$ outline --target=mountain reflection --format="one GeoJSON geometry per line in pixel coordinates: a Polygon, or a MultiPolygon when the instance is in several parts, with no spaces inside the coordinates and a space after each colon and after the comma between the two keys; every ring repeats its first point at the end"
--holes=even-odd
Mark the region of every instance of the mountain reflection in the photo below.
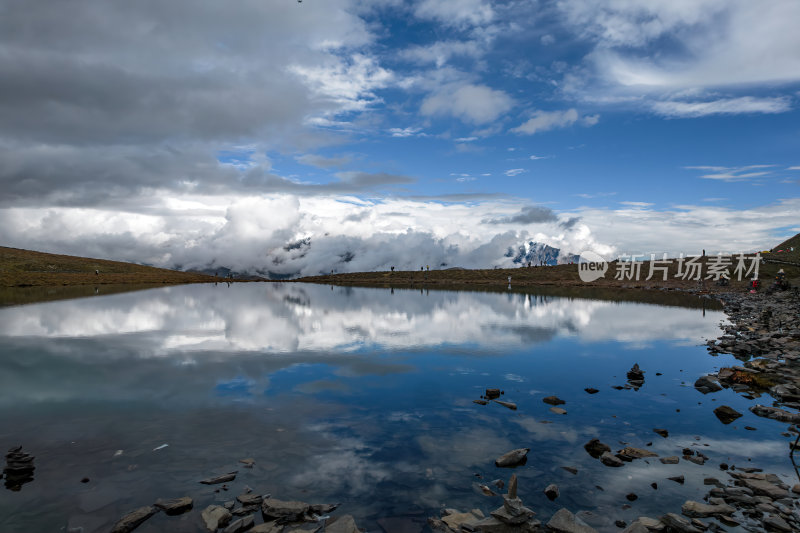
{"type": "Polygon", "coordinates": [[[548,341],[563,336],[575,337],[582,342],[618,341],[639,347],[655,340],[694,344],[718,334],[718,323],[725,318],[723,312],[632,303],[521,294],[370,289],[288,284],[249,284],[170,287],[148,291],[0,309],[0,335],[7,337],[92,338],[115,336],[134,339],[141,344],[140,356],[155,356],[186,352],[351,352],[364,349],[400,350],[442,346],[464,346],[484,352],[548,341]]]}

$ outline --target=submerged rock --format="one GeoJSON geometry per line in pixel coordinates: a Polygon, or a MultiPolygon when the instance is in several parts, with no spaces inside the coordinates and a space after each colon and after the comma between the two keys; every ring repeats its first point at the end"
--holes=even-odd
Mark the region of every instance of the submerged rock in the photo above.
{"type": "Polygon", "coordinates": [[[111,530],[111,533],[129,533],[135,529],[159,511],[159,509],[153,506],[144,506],[128,513],[124,516],[115,524],[111,530]]]}
{"type": "Polygon", "coordinates": [[[543,402],[554,406],[561,405],[567,403],[563,400],[562,400],[556,396],[550,396],[543,398],[543,402]]]}
{"type": "Polygon", "coordinates": [[[627,462],[633,461],[634,459],[638,459],[648,457],[658,457],[658,454],[650,451],[628,446],[617,452],[616,456],[620,459],[627,462]]]}
{"type": "Polygon", "coordinates": [[[584,445],[585,450],[589,453],[589,455],[596,459],[600,457],[604,452],[610,452],[611,448],[607,445],[601,442],[596,438],[594,438],[584,445]]]}
{"type": "Polygon", "coordinates": [[[668,429],[654,428],[653,431],[658,434],[664,438],[668,438],[669,434],[668,429]]]}
{"type": "Polygon", "coordinates": [[[509,402],[498,400],[495,399],[494,402],[498,404],[508,408],[512,410],[517,410],[517,405],[511,402],[509,402]]]}
{"type": "Polygon", "coordinates": [[[545,495],[552,501],[556,499],[560,494],[559,487],[555,484],[549,484],[544,490],[545,495]]]}
{"type": "Polygon", "coordinates": [[[706,375],[698,378],[694,384],[695,389],[704,394],[712,393],[718,391],[723,389],[717,382],[713,380],[711,376],[706,375]]]}
{"type": "Polygon", "coordinates": [[[229,473],[218,476],[213,477],[202,480],[198,483],[209,485],[223,483],[227,482],[232,481],[236,478],[238,471],[234,471],[229,473]]]}
{"type": "Polygon", "coordinates": [[[735,420],[743,415],[737,411],[730,407],[726,405],[722,405],[714,409],[714,413],[720,421],[724,424],[729,424],[735,420]]]}
{"type": "Polygon", "coordinates": [[[507,452],[495,460],[495,465],[498,467],[513,467],[525,464],[527,461],[527,453],[531,450],[528,448],[519,448],[507,452]]]}

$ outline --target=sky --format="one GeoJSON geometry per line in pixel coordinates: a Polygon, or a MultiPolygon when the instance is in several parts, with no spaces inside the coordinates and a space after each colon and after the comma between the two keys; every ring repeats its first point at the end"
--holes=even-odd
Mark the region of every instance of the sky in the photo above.
{"type": "Polygon", "coordinates": [[[800,4],[794,0],[755,2],[744,0],[277,0],[134,2],[0,0],[0,245],[188,269],[222,267],[281,276],[440,265],[471,267],[511,266],[507,251],[536,241],[576,254],[589,249],[611,258],[619,254],[744,252],[771,247],[800,231],[800,36],[800,4]]]}

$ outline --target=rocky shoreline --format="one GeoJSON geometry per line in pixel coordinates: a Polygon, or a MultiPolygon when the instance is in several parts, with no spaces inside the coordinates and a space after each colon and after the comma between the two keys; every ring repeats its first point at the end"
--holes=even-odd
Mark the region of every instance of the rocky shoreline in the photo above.
{"type": "MultiPolygon", "coordinates": [[[[743,364],[720,369],[718,373],[700,377],[693,385],[699,392],[710,395],[727,387],[757,403],[748,409],[755,415],[790,424],[782,435],[788,439],[787,460],[794,464],[793,451],[799,440],[800,406],[800,299],[794,292],[787,291],[770,294],[734,292],[717,294],[731,323],[720,338],[708,341],[708,350],[712,355],[731,354],[743,364]]],[[[753,531],[800,532],[800,483],[790,487],[777,476],[752,467],[740,468],[720,462],[720,477],[706,477],[703,483],[711,488],[701,501],[687,500],[678,512],[668,512],[656,518],[642,516],[629,524],[619,520],[613,523],[622,533],[727,531],[730,527],[753,531]]],[[[597,530],[567,509],[562,507],[545,523],[535,518],[536,513],[524,506],[519,498],[516,477],[512,475],[508,494],[503,496],[504,504],[487,517],[478,509],[462,512],[455,509],[444,509],[439,517],[430,517],[429,524],[433,529],[446,533],[591,533],[597,530]]],[[[608,467],[619,468],[631,461],[658,456],[649,451],[628,446],[613,454],[609,446],[593,438],[584,446],[587,453],[608,467]]],[[[660,463],[675,464],[682,460],[702,465],[709,459],[701,452],[685,448],[680,456],[660,457],[660,463]]],[[[728,424],[743,415],[725,405],[715,408],[714,413],[722,423],[728,424]]],[[[643,372],[637,365],[629,371],[627,388],[639,388],[644,382],[643,372]]],[[[527,447],[507,452],[497,460],[508,462],[511,456],[517,465],[523,465],[527,447]]],[[[559,496],[558,486],[550,484],[544,492],[552,501],[559,496]]],[[[670,437],[667,430],[654,428],[654,432],[665,438],[670,437]]],[[[547,397],[544,403],[559,404],[557,397],[547,397]]],[[[683,475],[668,479],[683,484],[683,475]]],[[[628,494],[630,502],[637,498],[635,494],[628,494]]]]}

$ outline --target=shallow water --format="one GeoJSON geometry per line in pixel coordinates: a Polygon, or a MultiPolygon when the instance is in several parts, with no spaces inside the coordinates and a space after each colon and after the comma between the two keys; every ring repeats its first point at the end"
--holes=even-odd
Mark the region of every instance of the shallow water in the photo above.
{"type": "Polygon", "coordinates": [[[564,505],[602,531],[615,531],[614,520],[678,511],[685,500],[703,498],[703,477],[725,478],[718,463],[761,467],[794,484],[784,424],[758,418],[746,411],[751,402],[727,390],[704,397],[691,386],[698,376],[737,362],[728,356],[711,357],[700,343],[719,334],[722,311],[535,295],[351,288],[290,284],[184,286],[0,309],[0,447],[20,445],[36,458],[35,479],[16,492],[0,488],[0,531],[11,533],[82,527],[84,532],[104,531],[125,512],[160,498],[192,496],[196,511],[180,517],[155,516],[136,531],[199,531],[199,510],[211,503],[231,500],[247,487],[279,498],[342,503],[336,514],[350,513],[367,530],[415,531],[443,507],[495,509],[501,498],[482,495],[477,485],[508,478],[512,471],[494,467],[494,458],[513,448],[530,447],[527,464],[514,470],[520,479],[520,497],[545,520],[564,505]],[[595,436],[618,450],[623,442],[668,456],[695,445],[711,458],[704,466],[639,460],[619,468],[607,468],[583,451],[583,444],[595,436]],[[500,387],[519,410],[473,404],[487,387],[500,387]],[[635,362],[645,371],[645,385],[639,390],[615,390],[635,362]],[[196,483],[199,479],[238,469],[228,492],[196,483]],[[722,403],[746,414],[728,426],[721,424],[711,411],[722,403]],[[566,401],[567,415],[555,415],[541,399],[554,393],[566,401]],[[552,503],[541,492],[550,482],[559,484],[562,495],[552,503]],[[653,427],[670,429],[667,440],[653,433],[653,427]],[[255,458],[255,468],[242,468],[241,458],[255,458]],[[665,478],[685,474],[683,487],[665,478]],[[624,496],[632,491],[640,497],[630,504],[624,496]],[[587,395],[585,387],[599,388],[599,394],[587,395]],[[576,476],[559,467],[578,467],[576,476]]]}

